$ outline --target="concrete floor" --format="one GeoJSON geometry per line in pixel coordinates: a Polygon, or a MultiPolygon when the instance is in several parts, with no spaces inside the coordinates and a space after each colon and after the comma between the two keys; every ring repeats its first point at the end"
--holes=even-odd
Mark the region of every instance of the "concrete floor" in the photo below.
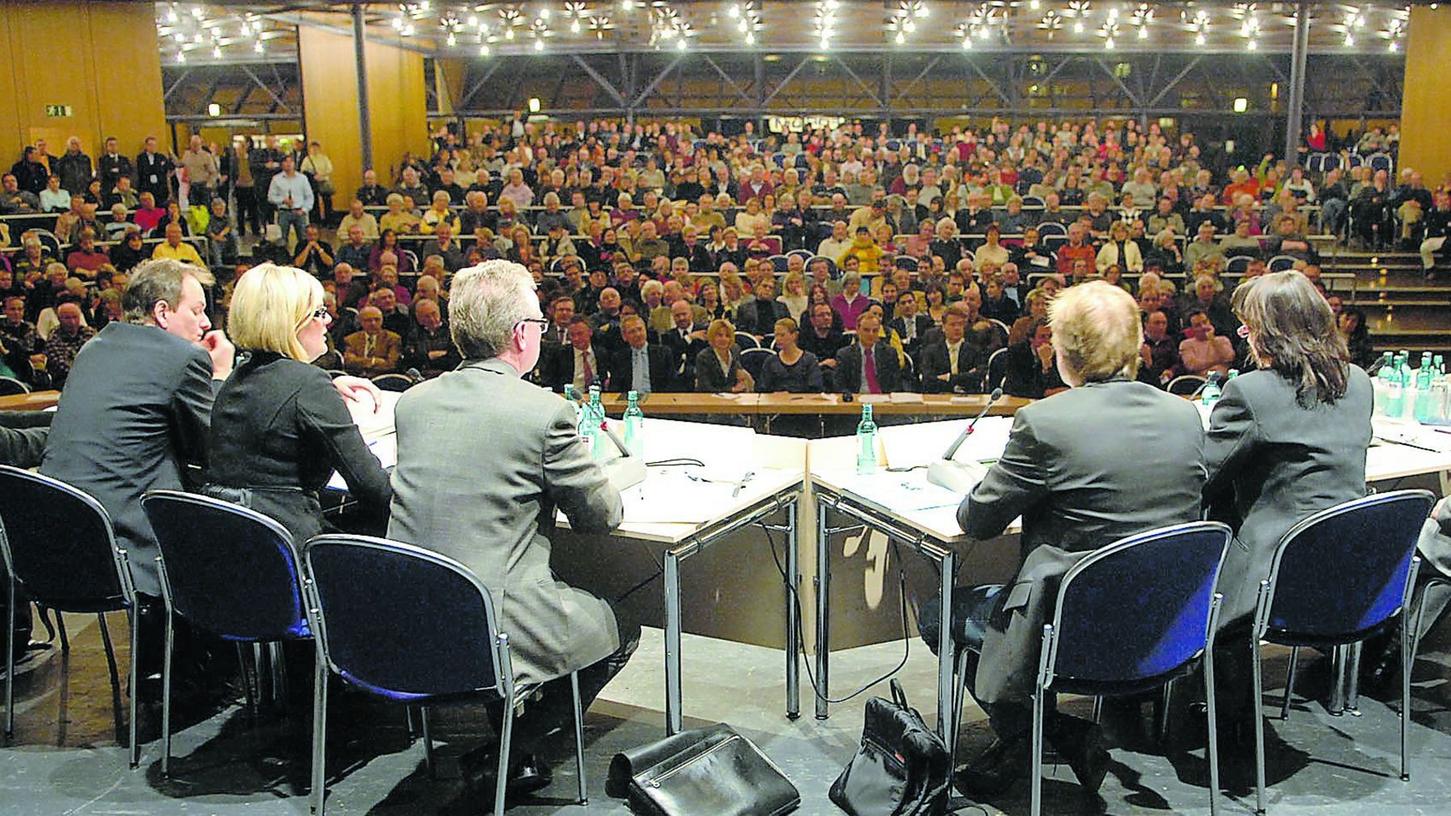
{"type": "MultiPolygon", "coordinates": [[[[141,769],[130,771],[116,737],[106,668],[95,622],[70,615],[72,649],[66,673],[57,654],[19,678],[15,744],[0,750],[0,815],[55,816],[62,814],[247,814],[306,815],[308,708],[290,719],[271,715],[256,723],[236,700],[201,722],[180,723],[170,780],[159,776],[159,742],[147,742],[141,769]]],[[[1411,783],[1396,777],[1398,738],[1396,711],[1379,700],[1362,698],[1362,717],[1329,717],[1322,708],[1326,660],[1305,659],[1297,686],[1314,700],[1299,698],[1290,722],[1269,721],[1269,807],[1273,814],[1410,814],[1451,812],[1448,762],[1451,757],[1451,716],[1447,686],[1451,657],[1444,642],[1427,641],[1415,677],[1411,783]]],[[[830,720],[817,722],[810,714],[810,689],[802,695],[807,715],[794,723],[784,719],[783,657],[779,651],[689,636],[684,645],[686,726],[726,720],[755,740],[802,790],[802,814],[837,814],[825,792],[855,747],[861,728],[861,699],[834,707],[830,720]]],[[[435,711],[432,728],[438,745],[438,779],[427,778],[421,744],[408,739],[402,710],[351,694],[338,693],[331,711],[329,814],[481,814],[489,805],[463,792],[455,759],[490,736],[478,710],[455,708],[435,711]]],[[[1045,813],[1206,813],[1204,749],[1171,736],[1168,757],[1149,734],[1149,706],[1140,718],[1121,713],[1106,720],[1114,762],[1099,798],[1085,796],[1066,767],[1048,767],[1045,813]]],[[[662,645],[659,630],[646,630],[639,653],[588,713],[586,729],[589,808],[573,807],[573,749],[567,739],[554,744],[555,783],[541,795],[510,810],[522,816],[577,813],[626,814],[626,806],[603,795],[604,773],[614,752],[662,736],[662,645]]],[[[902,642],[849,650],[833,656],[833,693],[840,695],[892,668],[902,657],[902,642]]],[[[932,719],[935,660],[917,640],[899,677],[914,702],[932,719]]],[[[1253,811],[1251,757],[1226,756],[1221,813],[1253,811]]],[[[992,738],[979,711],[969,704],[962,737],[963,756],[971,756],[992,738]]],[[[1027,813],[1026,783],[968,813],[1027,813]]],[[[1276,704],[1285,668],[1284,652],[1273,652],[1266,671],[1267,700],[1276,704]]],[[[1074,700],[1063,708],[1082,713],[1086,701],[1074,700]]]]}

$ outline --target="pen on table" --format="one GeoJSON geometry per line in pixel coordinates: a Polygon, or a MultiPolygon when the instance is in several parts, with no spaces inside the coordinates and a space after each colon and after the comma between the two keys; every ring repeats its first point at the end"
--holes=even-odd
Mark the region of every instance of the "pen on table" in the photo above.
{"type": "Polygon", "coordinates": [[[737,497],[747,482],[749,482],[754,475],[754,472],[747,472],[741,480],[736,485],[733,491],[732,496],[733,498],[737,497]]]}

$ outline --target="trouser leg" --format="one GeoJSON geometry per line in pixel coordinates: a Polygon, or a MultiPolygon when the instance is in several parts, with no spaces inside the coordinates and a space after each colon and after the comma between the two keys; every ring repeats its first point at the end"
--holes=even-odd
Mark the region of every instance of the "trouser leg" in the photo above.
{"type": "Polygon", "coordinates": [[[1435,263],[1434,253],[1440,250],[1443,246],[1445,242],[1445,237],[1435,237],[1422,240],[1419,249],[1423,269],[1430,271],[1434,267],[1435,263]]]}

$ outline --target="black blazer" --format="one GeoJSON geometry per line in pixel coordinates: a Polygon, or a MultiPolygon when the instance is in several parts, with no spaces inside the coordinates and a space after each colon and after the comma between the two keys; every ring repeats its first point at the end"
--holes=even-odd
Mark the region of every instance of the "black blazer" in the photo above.
{"type": "MultiPolygon", "coordinates": [[[[645,351],[647,355],[651,392],[669,392],[677,390],[675,360],[670,350],[655,344],[646,344],[645,351]]],[[[625,393],[632,389],[634,376],[633,359],[633,349],[627,345],[622,350],[615,352],[610,365],[608,391],[625,393]]]]}
{"type": "Polygon", "coordinates": [[[907,317],[898,315],[889,322],[889,327],[901,337],[909,354],[914,353],[920,348],[927,332],[935,325],[929,316],[920,313],[914,316],[915,333],[909,342],[907,328],[907,317]]]}
{"type": "Polygon", "coordinates": [[[694,364],[695,376],[695,391],[705,393],[729,392],[735,385],[742,369],[739,348],[733,345],[730,350],[730,360],[728,371],[723,373],[713,348],[708,347],[697,354],[694,364]]]}
{"type": "Polygon", "coordinates": [[[1274,549],[1280,537],[1303,518],[1330,507],[1365,495],[1366,450],[1371,442],[1372,386],[1364,370],[1351,366],[1347,394],[1333,404],[1315,403],[1310,409],[1297,404],[1294,384],[1271,370],[1252,371],[1228,381],[1211,414],[1205,449],[1210,476],[1204,491],[1212,516],[1235,527],[1235,539],[1222,569],[1219,586],[1225,598],[1221,623],[1230,623],[1251,613],[1256,603],[1258,582],[1268,576],[1274,549]]]}
{"type": "MultiPolygon", "coordinates": [[[[559,392],[574,380],[574,348],[572,344],[567,343],[556,348],[546,360],[542,353],[539,366],[541,384],[553,391],[559,392]]],[[[610,353],[599,345],[591,344],[595,362],[595,381],[604,389],[611,362],[610,353]]]]}
{"type": "Polygon", "coordinates": [[[1005,354],[1003,389],[1007,395],[1041,400],[1049,389],[1061,388],[1065,386],[1057,370],[1056,364],[1051,366],[1048,371],[1044,372],[1031,346],[1031,341],[1024,341],[1007,347],[1005,354]]]}
{"type": "Polygon", "coordinates": [[[759,336],[769,336],[773,334],[776,321],[789,316],[789,310],[784,303],[774,300],[765,304],[756,297],[739,306],[736,313],[737,330],[759,336]]]}
{"type": "Polygon", "coordinates": [[[967,393],[981,392],[986,371],[986,355],[965,336],[958,352],[958,374],[944,381],[938,379],[939,375],[951,373],[949,350],[945,337],[938,333],[933,340],[922,348],[920,361],[921,383],[923,393],[951,393],[958,388],[967,393]]]}
{"type": "MultiPolygon", "coordinates": [[[[670,353],[673,363],[675,376],[683,390],[694,386],[694,363],[701,352],[710,348],[708,342],[703,339],[690,339],[681,335],[678,329],[673,328],[658,335],[658,344],[664,347],[670,353]]],[[[696,330],[692,328],[690,334],[696,330]]]]}
{"type": "MultiPolygon", "coordinates": [[[[835,369],[835,391],[858,393],[864,390],[861,371],[863,363],[861,346],[857,343],[852,343],[838,350],[836,355],[837,365],[835,369]]],[[[875,363],[878,383],[883,394],[902,390],[902,375],[896,351],[883,339],[874,345],[875,363]]]]}
{"type": "Polygon", "coordinates": [[[324,370],[271,352],[256,352],[229,377],[216,396],[208,447],[207,491],[221,498],[237,502],[237,496],[215,491],[214,487],[250,490],[250,496],[239,502],[281,522],[300,545],[324,529],[318,495],[336,469],[342,475],[352,495],[372,507],[387,507],[391,497],[388,475],[364,441],[343,400],[324,370]]]}
{"type": "Polygon", "coordinates": [[[220,381],[213,381],[211,358],[198,346],[153,326],[112,322],[82,347],[74,362],[50,432],[40,472],[85,491],[101,503],[111,517],[118,543],[128,549],[137,590],[160,597],[154,534],[139,502],[145,492],[154,489],[183,489],[186,463],[204,464],[212,404],[220,381]]]}

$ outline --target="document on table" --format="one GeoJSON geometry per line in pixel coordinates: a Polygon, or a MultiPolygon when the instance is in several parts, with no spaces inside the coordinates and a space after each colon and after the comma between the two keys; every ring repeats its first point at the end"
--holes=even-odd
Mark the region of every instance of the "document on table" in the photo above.
{"type": "Polygon", "coordinates": [[[958,507],[962,496],[926,481],[925,475],[921,471],[911,474],[885,472],[849,477],[842,486],[850,492],[882,507],[896,512],[915,512],[944,507],[958,507]]]}
{"type": "Polygon", "coordinates": [[[366,439],[370,440],[393,433],[395,429],[395,410],[402,392],[380,391],[379,395],[380,399],[376,406],[366,394],[357,400],[348,400],[346,403],[355,423],[366,439]]]}
{"type": "Polygon", "coordinates": [[[748,490],[754,475],[752,471],[729,467],[649,468],[646,481],[620,493],[624,509],[623,523],[666,523],[699,524],[721,515],[721,508],[736,501],[744,490],[748,490]]]}
{"type": "Polygon", "coordinates": [[[1372,420],[1374,440],[1424,449],[1440,453],[1451,452],[1451,429],[1440,428],[1407,421],[1397,421],[1378,418],[1372,420]]]}
{"type": "MultiPolygon", "coordinates": [[[[390,432],[372,440],[368,444],[368,449],[376,456],[383,467],[390,470],[397,464],[397,445],[395,433],[390,432]]],[[[348,488],[341,474],[335,471],[327,484],[328,489],[346,493],[348,488]]]]}

